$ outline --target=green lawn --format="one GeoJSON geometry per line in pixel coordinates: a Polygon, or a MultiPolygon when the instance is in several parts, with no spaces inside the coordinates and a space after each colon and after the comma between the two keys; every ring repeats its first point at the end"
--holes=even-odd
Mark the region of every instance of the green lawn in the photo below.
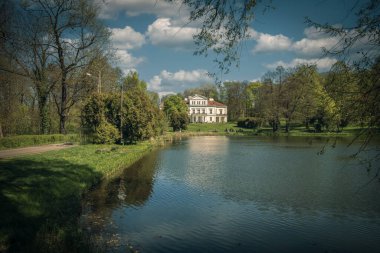
{"type": "Polygon", "coordinates": [[[78,134],[69,134],[65,135],[61,134],[51,134],[49,135],[22,135],[0,138],[0,150],[14,148],[18,148],[23,147],[40,145],[45,144],[59,143],[70,142],[79,142],[80,138],[78,134]]]}
{"type": "Polygon", "coordinates": [[[286,133],[283,127],[275,133],[272,132],[272,128],[268,127],[264,127],[256,129],[249,129],[237,127],[237,124],[234,122],[230,122],[226,123],[190,123],[186,131],[184,132],[191,133],[203,133],[218,134],[241,135],[261,135],[265,136],[269,135],[290,136],[340,136],[354,136],[360,133],[364,129],[357,126],[351,126],[344,128],[340,133],[334,132],[319,132],[321,133],[312,132],[312,130],[308,130],[303,126],[293,126],[288,134],[286,133]]]}
{"type": "Polygon", "coordinates": [[[83,252],[90,251],[91,243],[78,225],[78,220],[81,210],[81,200],[84,193],[103,178],[108,177],[131,165],[152,149],[152,144],[144,142],[136,145],[124,146],[100,145],[85,145],[63,150],[49,152],[42,154],[0,161],[0,216],[0,252],[83,252]]]}
{"type": "MultiPolygon", "coordinates": [[[[190,123],[188,126],[186,131],[193,132],[225,132],[229,130],[236,131],[240,129],[241,128],[238,128],[235,122],[230,122],[226,123],[190,123]]],[[[248,130],[251,131],[253,130],[248,130]]]]}

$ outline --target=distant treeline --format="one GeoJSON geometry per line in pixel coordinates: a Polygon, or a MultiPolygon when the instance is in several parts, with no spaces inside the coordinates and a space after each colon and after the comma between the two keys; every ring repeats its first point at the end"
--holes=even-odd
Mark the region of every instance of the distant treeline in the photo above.
{"type": "Polygon", "coordinates": [[[265,74],[260,81],[252,82],[224,82],[221,86],[206,85],[196,88],[186,90],[182,96],[197,94],[212,97],[228,106],[228,115],[229,121],[238,121],[239,126],[249,128],[266,127],[270,126],[275,133],[281,128],[289,132],[292,125],[303,125],[308,129],[318,132],[323,131],[340,131],[349,124],[365,127],[379,127],[380,107],[379,87],[380,60],[376,60],[370,67],[365,69],[347,65],[342,62],[336,62],[328,73],[319,73],[315,65],[300,65],[291,69],[285,69],[281,66],[265,74]]]}

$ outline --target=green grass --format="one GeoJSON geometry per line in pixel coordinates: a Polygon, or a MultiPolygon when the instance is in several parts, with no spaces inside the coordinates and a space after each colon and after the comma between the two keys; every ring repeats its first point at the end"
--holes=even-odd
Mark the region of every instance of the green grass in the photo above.
{"type": "Polygon", "coordinates": [[[227,128],[227,130],[236,130],[241,129],[237,127],[235,122],[230,122],[226,123],[190,123],[188,126],[186,131],[193,132],[225,132],[227,128]]]}
{"type": "Polygon", "coordinates": [[[0,150],[8,149],[12,148],[16,148],[46,144],[60,143],[67,142],[79,142],[80,140],[79,135],[77,134],[69,134],[65,135],[59,134],[52,134],[50,135],[22,135],[0,138],[0,150]]]}
{"type": "Polygon", "coordinates": [[[256,129],[249,129],[237,127],[237,124],[234,122],[229,122],[227,123],[189,123],[187,130],[183,133],[190,135],[203,135],[207,134],[224,135],[251,135],[270,136],[274,135],[279,136],[300,136],[321,137],[328,136],[326,137],[335,136],[350,137],[358,134],[364,129],[357,126],[350,126],[345,128],[340,132],[321,132],[317,133],[309,130],[302,126],[297,126],[291,127],[290,133],[286,133],[284,129],[282,128],[274,134],[271,127],[264,127],[256,129]]]}
{"type": "Polygon", "coordinates": [[[136,145],[124,146],[100,145],[85,145],[58,151],[53,151],[42,154],[0,161],[0,218],[0,252],[89,252],[93,250],[87,234],[78,227],[78,219],[81,212],[81,200],[83,194],[102,179],[115,175],[138,160],[152,149],[153,145],[145,141],[136,145]]]}

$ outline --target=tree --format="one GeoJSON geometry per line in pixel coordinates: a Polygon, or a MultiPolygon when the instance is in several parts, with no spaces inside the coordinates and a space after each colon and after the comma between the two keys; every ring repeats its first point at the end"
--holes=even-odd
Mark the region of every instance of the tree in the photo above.
{"type": "Polygon", "coordinates": [[[55,89],[54,98],[60,120],[59,133],[66,133],[65,125],[70,108],[79,101],[81,96],[78,96],[81,90],[86,89],[83,85],[83,69],[95,56],[93,52],[96,52],[105,45],[110,34],[105,27],[97,18],[98,10],[94,4],[88,0],[31,0],[28,4],[26,10],[35,14],[44,19],[44,31],[48,40],[47,46],[49,54],[52,55],[50,63],[55,65],[57,71],[59,88],[55,89]]]}
{"type": "Polygon", "coordinates": [[[94,143],[108,143],[120,140],[119,130],[123,132],[123,141],[134,143],[139,140],[145,140],[163,133],[165,125],[163,123],[163,117],[162,113],[158,108],[157,104],[153,103],[146,91],[136,87],[127,91],[123,96],[122,103],[120,100],[120,94],[114,93],[94,93],[86,100],[81,113],[82,125],[85,135],[92,137],[94,143]]]}
{"type": "Polygon", "coordinates": [[[228,118],[231,120],[236,120],[240,118],[241,117],[245,117],[246,115],[246,96],[245,92],[247,84],[246,83],[238,82],[224,82],[223,85],[225,87],[226,91],[228,111],[228,118]]]}
{"type": "Polygon", "coordinates": [[[199,87],[186,89],[183,93],[184,98],[185,97],[192,96],[196,94],[204,96],[208,98],[214,98],[215,100],[219,100],[219,93],[217,88],[216,85],[210,84],[204,84],[199,87]]]}
{"type": "Polygon", "coordinates": [[[282,88],[281,95],[281,103],[284,119],[285,117],[285,131],[289,132],[291,124],[295,119],[303,117],[306,122],[315,114],[321,94],[321,82],[315,65],[298,65],[295,69],[286,79],[282,88]]]}
{"type": "Polygon", "coordinates": [[[50,52],[50,46],[51,39],[47,34],[46,18],[33,12],[26,12],[19,9],[15,3],[4,3],[2,6],[2,13],[12,13],[4,24],[7,29],[2,29],[4,32],[4,40],[1,48],[5,58],[14,59],[6,66],[2,65],[1,69],[6,71],[8,75],[18,75],[29,78],[33,84],[38,105],[39,117],[39,132],[43,134],[48,133],[50,127],[49,110],[48,106],[50,93],[54,87],[55,81],[50,78],[49,73],[53,67],[50,61],[52,56],[50,52]]]}
{"type": "Polygon", "coordinates": [[[354,123],[359,117],[352,112],[357,111],[351,106],[355,104],[357,99],[359,90],[358,89],[358,77],[352,68],[342,61],[339,61],[333,65],[330,71],[327,75],[324,81],[324,87],[328,95],[333,101],[335,105],[336,109],[336,127],[339,132],[343,127],[347,126],[350,122],[354,123]]]}
{"type": "MultiPolygon", "coordinates": [[[[368,108],[368,105],[374,106],[378,106],[377,102],[380,91],[378,87],[378,73],[376,73],[380,55],[380,34],[379,30],[380,22],[379,15],[380,1],[376,0],[369,0],[362,3],[357,3],[358,9],[356,13],[357,20],[355,25],[345,26],[337,26],[333,24],[320,24],[309,19],[307,19],[308,24],[315,27],[322,32],[339,39],[339,43],[332,48],[324,48],[325,53],[331,55],[338,57],[352,68],[355,69],[358,87],[357,94],[357,98],[353,100],[350,105],[351,111],[355,110],[355,115],[365,115],[366,119],[362,118],[362,122],[368,126],[367,137],[373,136],[373,129],[379,126],[380,119],[377,108],[373,110],[374,107],[368,108]],[[373,101],[368,99],[377,99],[373,101]],[[363,111],[364,108],[369,110],[363,111]]],[[[344,83],[343,85],[352,86],[350,81],[348,84],[344,83]]],[[[346,77],[350,78],[351,74],[346,77]]],[[[344,70],[342,65],[340,68],[344,70]]],[[[347,90],[351,89],[348,86],[347,90]]],[[[346,87],[341,90],[346,90],[346,87]]]]}
{"type": "Polygon", "coordinates": [[[166,115],[170,123],[170,125],[173,129],[173,131],[177,131],[182,129],[186,129],[189,121],[188,110],[188,109],[187,105],[182,97],[178,95],[172,95],[168,97],[167,97],[164,102],[164,112],[166,115]]]}

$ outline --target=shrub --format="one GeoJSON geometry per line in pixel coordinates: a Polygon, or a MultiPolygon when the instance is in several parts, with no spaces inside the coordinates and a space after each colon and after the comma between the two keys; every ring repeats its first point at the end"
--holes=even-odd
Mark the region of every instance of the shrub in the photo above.
{"type": "Polygon", "coordinates": [[[239,119],[237,122],[237,126],[239,127],[253,129],[257,128],[262,123],[257,118],[251,117],[247,117],[249,118],[239,119]]]}
{"type": "Polygon", "coordinates": [[[97,127],[96,132],[94,136],[94,143],[101,144],[114,144],[119,139],[120,135],[120,134],[117,128],[111,124],[104,120],[100,123],[100,124],[98,128],[97,127]]]}

